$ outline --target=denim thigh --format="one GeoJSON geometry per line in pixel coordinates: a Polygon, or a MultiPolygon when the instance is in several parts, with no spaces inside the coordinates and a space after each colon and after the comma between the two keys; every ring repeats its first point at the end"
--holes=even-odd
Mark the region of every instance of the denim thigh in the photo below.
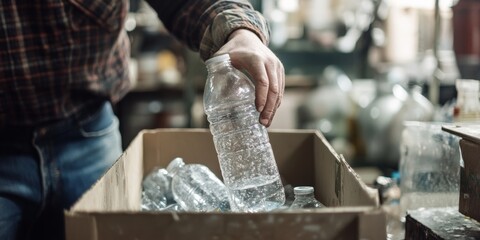
{"type": "MultiPolygon", "coordinates": [[[[42,203],[42,192],[40,172],[37,159],[28,154],[0,153],[0,239],[4,240],[17,239],[25,239],[30,228],[35,220],[42,203]]],[[[6,143],[1,145],[6,148],[6,143]]]]}
{"type": "Polygon", "coordinates": [[[64,229],[63,210],[70,208],[77,199],[96,182],[121,154],[121,139],[118,127],[118,121],[109,103],[104,103],[100,109],[93,114],[81,119],[71,119],[47,126],[35,129],[30,140],[22,143],[9,143],[13,148],[5,148],[2,155],[2,147],[0,147],[0,239],[64,239],[64,229]],[[25,235],[17,235],[21,233],[25,235]]]}

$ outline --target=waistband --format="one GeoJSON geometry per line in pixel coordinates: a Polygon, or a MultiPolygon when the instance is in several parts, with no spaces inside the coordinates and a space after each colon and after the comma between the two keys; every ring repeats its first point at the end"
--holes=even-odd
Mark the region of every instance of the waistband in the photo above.
{"type": "Polygon", "coordinates": [[[107,100],[102,102],[98,102],[94,104],[86,106],[77,112],[73,115],[65,119],[56,121],[49,123],[43,124],[36,126],[12,126],[0,129],[0,143],[6,141],[27,142],[31,142],[33,138],[35,133],[42,136],[53,136],[65,132],[66,130],[77,126],[83,122],[87,121],[92,118],[104,111],[112,111],[111,104],[107,100]]]}

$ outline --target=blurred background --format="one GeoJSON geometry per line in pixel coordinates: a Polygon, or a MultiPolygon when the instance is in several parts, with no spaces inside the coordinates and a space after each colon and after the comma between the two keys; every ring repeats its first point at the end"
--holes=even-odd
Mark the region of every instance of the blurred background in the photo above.
{"type": "MultiPolygon", "coordinates": [[[[367,183],[371,183],[377,175],[390,176],[397,171],[400,155],[401,134],[405,126],[404,121],[428,121],[453,122],[458,120],[457,79],[480,79],[480,15],[480,0],[401,0],[251,0],[253,7],[263,13],[270,25],[271,34],[270,47],[283,63],[286,71],[286,88],[284,98],[270,129],[315,129],[323,133],[335,150],[357,169],[367,183]]],[[[204,128],[208,127],[202,104],[203,89],[206,76],[205,66],[197,54],[189,50],[169,35],[148,4],[140,0],[131,0],[129,17],[125,25],[131,39],[132,49],[130,66],[133,89],[115,108],[119,117],[124,148],[128,145],[135,135],[142,129],[161,128],[204,128]]],[[[475,87],[465,89],[476,91],[478,103],[478,80],[475,87]]]]}

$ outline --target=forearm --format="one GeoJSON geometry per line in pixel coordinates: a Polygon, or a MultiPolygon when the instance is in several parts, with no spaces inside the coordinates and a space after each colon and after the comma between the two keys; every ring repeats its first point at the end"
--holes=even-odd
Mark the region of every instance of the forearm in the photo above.
{"type": "Polygon", "coordinates": [[[159,17],[165,25],[167,29],[181,41],[188,45],[192,50],[199,51],[202,58],[207,59],[221,47],[223,46],[232,32],[238,29],[247,29],[255,33],[261,39],[264,44],[268,44],[268,29],[267,24],[263,17],[251,7],[250,3],[246,0],[229,1],[225,0],[190,0],[162,1],[147,0],[150,5],[155,9],[159,17]]]}
{"type": "Polygon", "coordinates": [[[200,54],[203,59],[207,59],[216,52],[227,42],[229,37],[235,30],[242,29],[246,29],[256,34],[265,45],[268,45],[269,35],[268,27],[266,21],[260,13],[252,9],[251,5],[233,5],[218,13],[207,28],[203,36],[200,47],[200,54]]]}

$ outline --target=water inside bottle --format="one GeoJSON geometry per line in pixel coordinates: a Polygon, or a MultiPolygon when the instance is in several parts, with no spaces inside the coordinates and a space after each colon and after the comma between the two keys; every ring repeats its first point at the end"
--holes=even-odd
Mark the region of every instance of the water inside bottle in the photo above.
{"type": "Polygon", "coordinates": [[[232,211],[245,211],[250,212],[269,211],[284,205],[285,197],[283,193],[283,186],[280,178],[269,176],[268,177],[260,176],[258,177],[252,178],[245,182],[236,182],[232,184],[229,192],[232,211]]]}
{"type": "Polygon", "coordinates": [[[208,76],[205,87],[204,98],[204,108],[210,127],[218,157],[224,182],[229,192],[229,199],[233,211],[248,212],[268,211],[284,204],[285,197],[272,149],[270,145],[266,128],[259,123],[259,113],[255,107],[255,87],[251,80],[240,71],[231,66],[228,54],[215,57],[207,61],[208,76]]]}

